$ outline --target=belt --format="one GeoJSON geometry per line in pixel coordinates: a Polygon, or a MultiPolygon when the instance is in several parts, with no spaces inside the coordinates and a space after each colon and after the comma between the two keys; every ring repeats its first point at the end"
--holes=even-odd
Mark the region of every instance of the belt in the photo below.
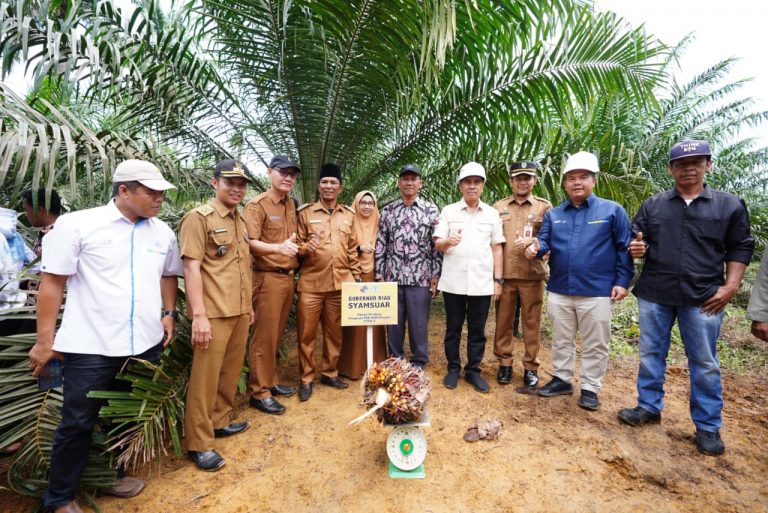
{"type": "Polygon", "coordinates": [[[266,272],[273,272],[286,275],[292,275],[294,274],[294,270],[279,269],[272,269],[270,270],[266,270],[266,272]]]}

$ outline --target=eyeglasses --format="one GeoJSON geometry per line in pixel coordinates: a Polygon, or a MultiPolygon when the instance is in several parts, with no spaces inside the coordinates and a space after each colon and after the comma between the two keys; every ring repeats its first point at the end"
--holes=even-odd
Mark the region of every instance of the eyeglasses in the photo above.
{"type": "Polygon", "coordinates": [[[298,172],[298,171],[290,169],[292,168],[284,169],[276,168],[276,169],[281,176],[281,177],[285,178],[289,177],[293,178],[297,178],[298,172]]]}
{"type": "Polygon", "coordinates": [[[362,206],[375,206],[375,203],[372,201],[360,201],[359,205],[360,204],[362,206]]]}

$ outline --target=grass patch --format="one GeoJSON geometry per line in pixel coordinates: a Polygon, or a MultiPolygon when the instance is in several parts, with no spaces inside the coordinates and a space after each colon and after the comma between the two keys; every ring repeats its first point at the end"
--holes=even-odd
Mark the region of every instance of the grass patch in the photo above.
{"type": "MultiPolygon", "coordinates": [[[[765,373],[768,369],[768,344],[752,336],[750,332],[751,321],[745,318],[745,310],[742,306],[729,305],[726,310],[718,343],[718,358],[723,369],[736,373],[765,373]]],[[[631,295],[616,305],[612,316],[610,357],[638,357],[637,345],[639,340],[640,330],[636,297],[631,295]]],[[[687,360],[677,324],[675,324],[671,334],[671,343],[668,361],[669,366],[683,365],[687,367],[687,360]]]]}

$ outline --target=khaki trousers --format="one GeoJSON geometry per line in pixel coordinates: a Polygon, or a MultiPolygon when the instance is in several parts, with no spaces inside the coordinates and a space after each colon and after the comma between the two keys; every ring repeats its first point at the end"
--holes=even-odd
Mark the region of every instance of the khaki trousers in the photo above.
{"type": "Polygon", "coordinates": [[[243,368],[243,360],[249,325],[249,315],[245,314],[238,316],[210,319],[212,339],[207,349],[195,348],[187,394],[185,416],[185,445],[187,450],[198,451],[206,451],[214,448],[214,437],[213,430],[225,427],[230,423],[237,387],[243,368]]]}
{"type": "Polygon", "coordinates": [[[500,298],[496,305],[496,328],[494,342],[494,353],[499,360],[499,366],[511,366],[513,362],[513,325],[518,293],[521,301],[521,321],[523,332],[523,339],[525,351],[523,359],[524,370],[537,370],[539,366],[539,361],[541,317],[545,285],[544,280],[532,280],[510,279],[504,281],[500,298]]]}
{"type": "Polygon", "coordinates": [[[331,291],[329,292],[299,292],[297,308],[297,333],[299,344],[299,369],[301,384],[309,384],[314,380],[315,368],[313,355],[318,324],[322,323],[323,336],[322,375],[330,377],[338,377],[337,367],[342,343],[341,310],[341,291],[331,291]]]}
{"type": "Polygon", "coordinates": [[[287,323],[294,292],[294,276],[274,272],[254,271],[253,278],[253,307],[255,314],[255,319],[249,346],[248,360],[250,369],[249,380],[249,393],[256,399],[265,399],[271,396],[270,388],[278,385],[279,381],[276,366],[276,362],[278,346],[287,323]]]}
{"type": "Polygon", "coordinates": [[[580,388],[598,393],[602,386],[601,381],[607,369],[610,337],[610,326],[613,303],[608,297],[569,296],[548,292],[547,312],[552,324],[552,357],[553,375],[571,384],[574,375],[576,350],[575,343],[577,331],[581,333],[582,343],[580,381],[580,388]]]}

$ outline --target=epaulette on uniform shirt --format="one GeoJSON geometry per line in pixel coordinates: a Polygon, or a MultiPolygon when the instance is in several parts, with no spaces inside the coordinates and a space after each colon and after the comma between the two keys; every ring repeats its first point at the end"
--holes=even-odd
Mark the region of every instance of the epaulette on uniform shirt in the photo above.
{"type": "Polygon", "coordinates": [[[268,197],[268,192],[266,191],[256,196],[249,201],[252,202],[255,204],[258,203],[265,198],[268,197]]]}
{"type": "Polygon", "coordinates": [[[303,210],[312,205],[314,205],[314,203],[306,203],[297,209],[297,212],[299,212],[303,210]]]}
{"type": "Polygon", "coordinates": [[[195,209],[195,213],[196,212],[204,216],[210,215],[211,213],[215,212],[215,209],[210,205],[206,204],[195,209]]]}
{"type": "Polygon", "coordinates": [[[350,206],[344,205],[342,204],[341,206],[346,209],[353,214],[355,214],[354,208],[353,210],[350,206]]]}

